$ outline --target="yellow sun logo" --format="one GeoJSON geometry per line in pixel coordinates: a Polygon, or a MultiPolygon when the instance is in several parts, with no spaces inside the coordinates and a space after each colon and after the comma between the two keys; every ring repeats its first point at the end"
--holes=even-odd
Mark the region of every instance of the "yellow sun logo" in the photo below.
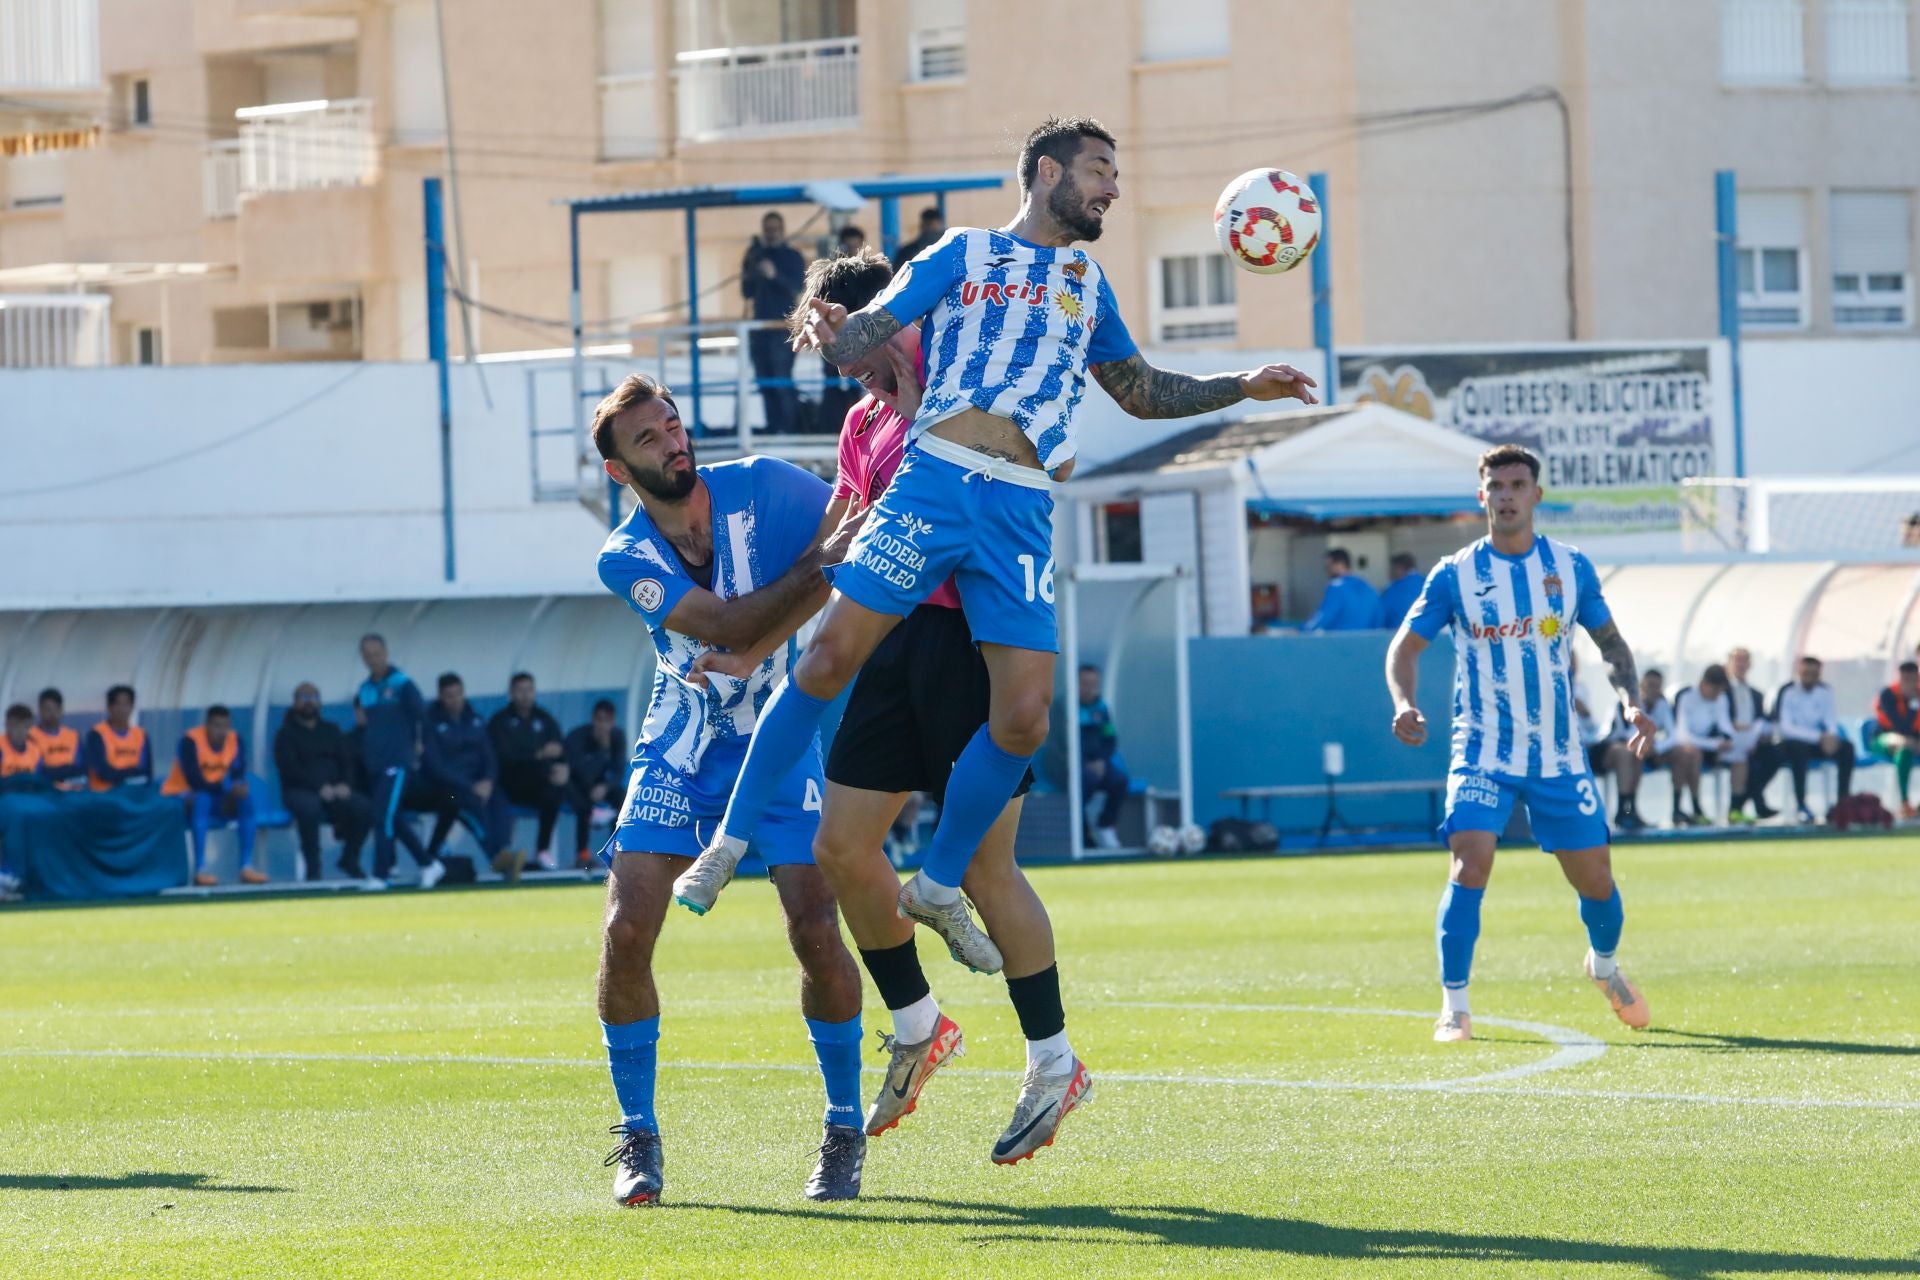
{"type": "Polygon", "coordinates": [[[1546,638],[1551,639],[1558,634],[1561,629],[1560,619],[1554,615],[1547,615],[1539,625],[1539,633],[1546,638]]]}
{"type": "Polygon", "coordinates": [[[1066,317],[1071,320],[1080,318],[1083,308],[1080,299],[1069,291],[1062,290],[1055,295],[1059,308],[1066,317]]]}

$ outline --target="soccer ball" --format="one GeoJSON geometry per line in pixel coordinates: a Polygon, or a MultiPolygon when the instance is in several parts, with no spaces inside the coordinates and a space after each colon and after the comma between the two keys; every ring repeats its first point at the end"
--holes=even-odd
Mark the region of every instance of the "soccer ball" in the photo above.
{"type": "Polygon", "coordinates": [[[1197,854],[1205,850],[1207,843],[1207,831],[1198,825],[1190,823],[1183,827],[1179,834],[1181,850],[1188,855],[1197,854]]]}
{"type": "Polygon", "coordinates": [[[1153,828],[1149,834],[1147,843],[1149,851],[1157,856],[1166,857],[1172,856],[1179,852],[1181,847],[1180,833],[1174,827],[1167,825],[1160,825],[1153,828]]]}
{"type": "Polygon", "coordinates": [[[1254,169],[1231,181],[1221,194],[1214,213],[1215,228],[1223,253],[1240,268],[1259,274],[1275,274],[1289,270],[1307,258],[1317,244],[1321,229],[1321,213],[1312,189],[1298,177],[1282,169],[1254,169]]]}

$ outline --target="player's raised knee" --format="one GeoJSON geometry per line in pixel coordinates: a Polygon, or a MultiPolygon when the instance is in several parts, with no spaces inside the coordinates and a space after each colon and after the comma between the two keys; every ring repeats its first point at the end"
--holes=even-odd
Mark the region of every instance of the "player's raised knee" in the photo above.
{"type": "Polygon", "coordinates": [[[1034,690],[1021,690],[995,700],[990,721],[990,733],[995,744],[1008,753],[1019,756],[1030,756],[1037,752],[1047,736],[1050,724],[1051,687],[1045,687],[1034,690]]]}
{"type": "Polygon", "coordinates": [[[808,644],[793,670],[793,678],[803,691],[815,698],[828,699],[835,697],[851,682],[868,655],[850,639],[823,627],[808,644]]]}

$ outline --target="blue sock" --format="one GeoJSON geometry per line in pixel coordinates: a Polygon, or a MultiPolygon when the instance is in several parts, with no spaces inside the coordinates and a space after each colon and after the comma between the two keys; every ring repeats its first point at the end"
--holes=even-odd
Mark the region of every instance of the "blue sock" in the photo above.
{"type": "Polygon", "coordinates": [[[1609,957],[1617,950],[1624,923],[1624,911],[1617,884],[1607,899],[1590,899],[1583,896],[1579,898],[1579,912],[1588,934],[1591,948],[1598,956],[1609,957]]]}
{"type": "Polygon", "coordinates": [[[1463,989],[1469,982],[1473,953],[1480,929],[1480,909],[1485,890],[1450,882],[1441,898],[1436,921],[1437,942],[1443,986],[1463,989]]]}
{"type": "Polygon", "coordinates": [[[1005,809],[1033,757],[1008,754],[992,740],[988,727],[982,725],[956,760],[947,785],[945,802],[923,863],[923,871],[933,882],[957,889],[981,841],[1005,809]]]}
{"type": "Polygon", "coordinates": [[[759,822],[784,779],[804,755],[830,702],[812,697],[797,687],[790,674],[774,691],[758,715],[754,732],[720,827],[721,833],[744,843],[751,840],[759,822]]]}
{"type": "Polygon", "coordinates": [[[624,1121],[630,1125],[656,1131],[658,1127],[654,1112],[654,1101],[659,1020],[657,1016],[626,1024],[603,1024],[603,1043],[607,1049],[613,1083],[624,1121]]]}
{"type": "Polygon", "coordinates": [[[836,1023],[805,1019],[807,1028],[825,1084],[827,1096],[825,1123],[858,1128],[862,1125],[860,1094],[860,1051],[863,1035],[861,1017],[857,1015],[849,1021],[836,1023]]]}

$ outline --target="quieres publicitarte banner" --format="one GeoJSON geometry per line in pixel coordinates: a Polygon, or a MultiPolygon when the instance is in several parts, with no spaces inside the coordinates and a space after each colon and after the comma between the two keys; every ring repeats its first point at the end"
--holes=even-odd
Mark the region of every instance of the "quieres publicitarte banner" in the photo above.
{"type": "Polygon", "coordinates": [[[1339,380],[1342,402],[1371,401],[1387,404],[1489,443],[1522,443],[1542,456],[1548,503],[1539,516],[1543,525],[1567,532],[1621,532],[1674,529],[1682,524],[1682,481],[1721,473],[1728,430],[1723,352],[1718,343],[1655,346],[1573,345],[1518,347],[1367,349],[1339,353],[1339,380]]]}

